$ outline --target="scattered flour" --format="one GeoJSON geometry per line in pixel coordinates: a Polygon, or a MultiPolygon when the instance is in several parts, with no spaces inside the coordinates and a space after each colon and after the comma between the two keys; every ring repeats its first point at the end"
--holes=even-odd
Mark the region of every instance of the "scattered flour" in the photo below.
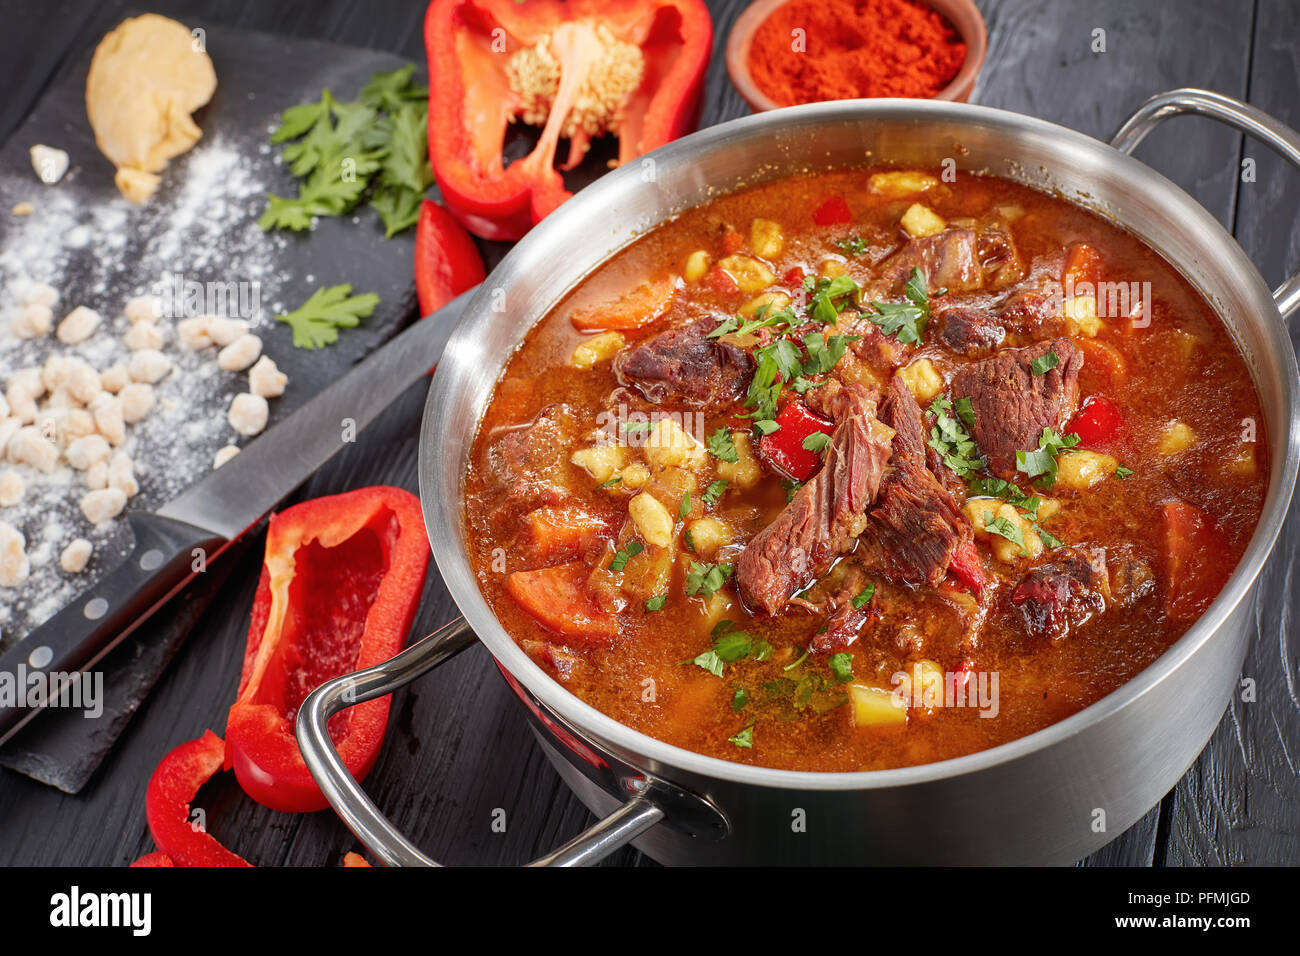
{"type": "MultiPolygon", "coordinates": [[[[275,158],[267,149],[248,154],[214,136],[168,167],[163,186],[148,204],[137,208],[115,193],[110,200],[88,192],[71,176],[57,187],[45,187],[32,178],[0,177],[0,386],[21,368],[42,365],[51,354],[79,356],[100,371],[130,356],[121,336],[130,325],[122,310],[129,297],[172,289],[171,312],[158,321],[174,370],[155,386],[155,407],[147,417],[128,428],[123,450],[132,457],[141,490],[128,509],[156,509],[210,470],[216,449],[241,442],[224,415],[233,395],[248,389],[247,374],[218,369],[215,348],[196,353],[179,346],[174,326],[177,319],[215,311],[185,300],[179,286],[214,284],[256,291],[256,295],[228,296],[222,311],[249,320],[253,330],[270,325],[289,277],[277,267],[285,237],[261,232],[256,224],[269,183],[275,181],[275,158]],[[11,333],[10,324],[27,285],[44,281],[60,292],[53,310],[55,323],[79,304],[101,313],[104,323],[86,342],[68,347],[51,335],[24,341],[11,333]],[[35,198],[36,212],[23,218],[6,214],[11,204],[35,198]]],[[[15,464],[26,484],[26,494],[16,506],[0,509],[0,519],[16,526],[26,537],[31,574],[18,588],[0,588],[0,647],[6,647],[38,626],[124,557],[132,538],[122,518],[96,529],[83,516],[78,504],[86,490],[85,475],[63,465],[49,475],[15,464]],[[94,557],[85,573],[70,575],[61,570],[58,555],[77,536],[93,543],[94,557]]]]}

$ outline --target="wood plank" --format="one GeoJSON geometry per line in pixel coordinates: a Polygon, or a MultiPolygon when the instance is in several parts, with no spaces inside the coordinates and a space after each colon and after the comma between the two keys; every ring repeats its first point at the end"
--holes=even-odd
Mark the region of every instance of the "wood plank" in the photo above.
{"type": "MultiPolygon", "coordinates": [[[[1293,502],[1274,553],[1261,576],[1255,619],[1257,628],[1242,674],[1256,683],[1255,702],[1247,702],[1239,690],[1212,741],[1174,793],[1165,862],[1170,865],[1293,865],[1300,856],[1300,631],[1300,503],[1293,502]]],[[[1300,173],[1258,142],[1245,140],[1241,156],[1255,160],[1255,182],[1239,182],[1234,235],[1273,287],[1300,266],[1300,173]]],[[[1248,101],[1294,128],[1300,128],[1300,52],[1295,41],[1300,34],[1300,8],[1286,0],[1258,0],[1248,101]]],[[[1300,320],[1291,319],[1292,344],[1300,349],[1300,320]]],[[[1180,120],[1180,129],[1194,120],[1180,120]]]]}

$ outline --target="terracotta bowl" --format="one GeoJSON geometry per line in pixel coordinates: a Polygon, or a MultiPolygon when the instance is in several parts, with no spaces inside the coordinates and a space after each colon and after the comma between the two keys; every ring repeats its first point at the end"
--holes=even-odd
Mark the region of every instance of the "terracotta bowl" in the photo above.
{"type": "MultiPolygon", "coordinates": [[[[973,0],[921,0],[949,21],[967,47],[966,58],[953,80],[931,99],[964,102],[968,101],[987,52],[987,34],[983,18],[973,0]]],[[[779,104],[762,92],[754,82],[747,63],[754,34],[759,26],[775,11],[790,0],[755,0],[736,21],[729,35],[726,50],[726,65],[732,83],[753,110],[759,112],[779,108],[779,104]]]]}

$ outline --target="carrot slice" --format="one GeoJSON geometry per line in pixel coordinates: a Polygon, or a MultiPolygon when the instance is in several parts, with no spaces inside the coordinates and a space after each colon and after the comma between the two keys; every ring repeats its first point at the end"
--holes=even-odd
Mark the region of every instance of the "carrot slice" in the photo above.
{"type": "Polygon", "coordinates": [[[1104,387],[1112,387],[1125,384],[1129,377],[1127,363],[1122,353],[1112,345],[1094,338],[1081,337],[1075,341],[1084,354],[1085,360],[1082,374],[1083,378],[1096,381],[1104,387]]]}
{"type": "Polygon", "coordinates": [[[580,560],[542,570],[513,572],[506,580],[506,590],[521,607],[551,629],[568,637],[580,638],[590,643],[600,644],[612,640],[617,632],[617,620],[599,607],[585,587],[589,569],[580,560]]]}
{"type": "Polygon", "coordinates": [[[601,533],[609,530],[604,519],[577,506],[540,507],[524,516],[524,530],[529,546],[539,561],[546,561],[576,557],[597,541],[601,533]]]}
{"type": "Polygon", "coordinates": [[[671,306],[676,292],[675,277],[669,276],[660,279],[648,281],[624,294],[614,301],[580,307],[570,314],[570,320],[574,327],[582,331],[635,330],[648,326],[663,316],[671,306]]]}
{"type": "Polygon", "coordinates": [[[1191,618],[1201,614],[1221,590],[1232,569],[1231,563],[1225,560],[1226,544],[1222,536],[1200,509],[1176,499],[1161,505],[1164,532],[1167,581],[1165,603],[1166,613],[1175,618],[1191,618]]]}

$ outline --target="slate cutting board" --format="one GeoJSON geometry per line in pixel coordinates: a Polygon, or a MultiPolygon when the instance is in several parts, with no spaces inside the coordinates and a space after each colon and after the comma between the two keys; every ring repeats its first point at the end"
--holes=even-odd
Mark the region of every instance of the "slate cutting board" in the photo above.
{"type": "MultiPolygon", "coordinates": [[[[268,131],[282,108],[317,99],[325,87],[341,99],[352,99],[374,72],[404,66],[408,61],[386,52],[213,26],[203,36],[219,80],[215,96],[195,117],[205,134],[195,150],[170,163],[156,199],[163,203],[185,185],[186,169],[206,143],[233,144],[283,194],[292,194],[294,180],[267,149],[268,131]]],[[[272,425],[398,331],[414,315],[413,230],[387,241],[377,214],[362,206],[352,216],[322,220],[310,233],[288,234],[273,252],[279,268],[290,277],[262,308],[269,315],[277,303],[294,308],[320,286],[350,281],[356,291],[376,291],[381,304],[360,328],[344,331],[335,347],[314,351],[292,349],[289,327],[279,324],[262,331],[266,351],[291,378],[288,392],[272,404],[272,425]]],[[[34,720],[0,750],[0,763],[70,793],[86,784],[189,631],[212,600],[234,561],[260,561],[260,541],[231,550],[174,602],[136,632],[101,663],[106,697],[103,717],[91,721],[72,711],[49,711],[34,720]]],[[[13,203],[32,199],[39,209],[49,190],[60,190],[88,208],[120,201],[112,180],[113,168],[96,149],[85,113],[84,84],[92,50],[65,64],[29,115],[0,150],[0,230],[13,203]],[[73,168],[58,186],[43,186],[34,175],[27,150],[38,142],[69,151],[73,168]]],[[[74,302],[105,277],[92,248],[86,257],[71,263],[60,284],[62,304],[74,302]]],[[[95,565],[101,572],[130,551],[129,532],[122,523],[108,546],[97,548],[95,565]]],[[[170,487],[152,487],[146,478],[132,508],[154,509],[172,496],[170,487]]],[[[113,288],[147,287],[157,276],[132,274],[130,264],[122,275],[108,277],[113,288]]],[[[225,280],[218,266],[211,276],[186,272],[201,280],[225,280]]],[[[0,639],[8,643],[24,636],[21,629],[0,639]]],[[[143,244],[149,237],[131,235],[127,242],[143,244]]],[[[175,268],[185,271],[187,263],[181,257],[175,268]]],[[[95,576],[88,574],[82,584],[88,588],[95,576]]]]}

